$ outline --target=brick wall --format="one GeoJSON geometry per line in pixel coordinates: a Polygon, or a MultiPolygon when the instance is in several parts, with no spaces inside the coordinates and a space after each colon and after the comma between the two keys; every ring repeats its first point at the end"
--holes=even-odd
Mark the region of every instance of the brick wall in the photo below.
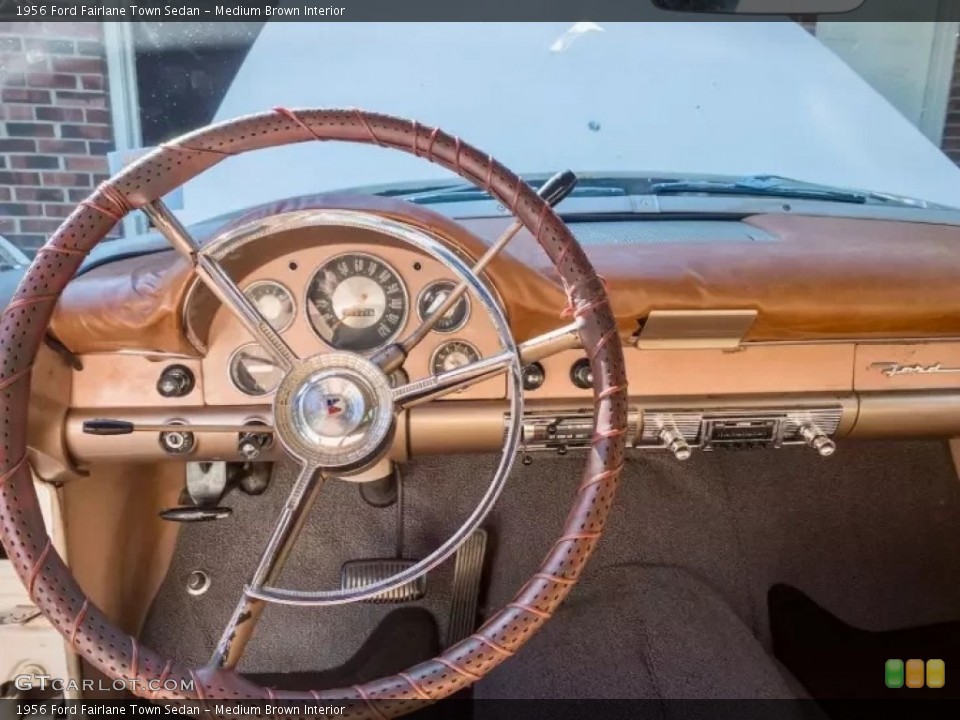
{"type": "MultiPolygon", "coordinates": [[[[944,129],[941,147],[944,153],[960,166],[960,44],[955,60],[946,116],[944,120],[944,129]]],[[[814,35],[816,34],[816,22],[798,20],[798,22],[814,35]]]]}
{"type": "Polygon", "coordinates": [[[0,233],[31,255],[96,184],[108,178],[107,152],[113,149],[113,135],[110,116],[101,23],[35,23],[0,23],[0,233]]]}
{"type": "Polygon", "coordinates": [[[947,155],[960,165],[960,48],[958,48],[950,91],[942,143],[941,147],[947,155]]]}

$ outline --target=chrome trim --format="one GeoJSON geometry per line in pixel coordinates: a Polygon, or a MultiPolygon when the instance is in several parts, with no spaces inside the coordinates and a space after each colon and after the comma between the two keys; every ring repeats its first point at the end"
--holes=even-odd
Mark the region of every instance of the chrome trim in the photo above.
{"type": "Polygon", "coordinates": [[[821,430],[824,435],[831,436],[838,434],[844,414],[843,406],[839,403],[834,405],[808,406],[751,406],[747,404],[741,407],[657,409],[643,410],[641,435],[638,448],[661,448],[665,446],[662,434],[664,428],[674,432],[691,446],[707,450],[711,450],[716,443],[715,431],[730,427],[729,423],[752,421],[769,424],[771,434],[768,440],[758,440],[744,439],[746,443],[755,442],[777,448],[787,445],[799,445],[808,443],[802,435],[804,427],[812,425],[821,430]]]}
{"type": "Polygon", "coordinates": [[[369,360],[355,353],[335,352],[315,355],[300,364],[282,380],[275,394],[273,406],[273,419],[279,440],[289,453],[305,464],[311,464],[330,474],[346,475],[361,471],[378,461],[392,439],[395,421],[391,390],[387,377],[369,360]],[[341,446],[351,435],[341,435],[339,445],[322,441],[323,436],[306,422],[302,401],[303,395],[318,381],[337,378],[346,380],[372,404],[362,406],[361,417],[370,420],[346,451],[341,446]]]}
{"type": "Polygon", "coordinates": [[[478,361],[452,370],[437,374],[394,388],[393,393],[394,402],[398,409],[406,409],[452,393],[481,381],[500,375],[512,364],[518,363],[517,352],[506,350],[497,354],[483,358],[478,361]]]}
{"type": "MultiPolygon", "coordinates": [[[[459,529],[431,554],[407,570],[389,579],[357,589],[326,591],[301,591],[268,586],[254,579],[244,590],[246,600],[305,606],[319,606],[343,604],[367,599],[394,589],[432,570],[456,552],[488,515],[503,489],[517,454],[523,410],[522,366],[519,353],[504,312],[494,295],[458,254],[434,237],[411,226],[370,213],[342,210],[315,210],[290,213],[256,222],[224,237],[223,243],[246,241],[296,227],[345,226],[371,230],[400,241],[419,249],[447,267],[463,281],[489,316],[504,351],[494,357],[505,361],[501,371],[509,371],[510,411],[514,421],[504,440],[500,462],[494,476],[477,506],[459,529]]],[[[411,383],[394,390],[394,397],[415,384],[411,383]]]]}
{"type": "Polygon", "coordinates": [[[894,362],[875,362],[870,365],[870,369],[878,369],[880,373],[888,377],[894,377],[908,375],[949,374],[956,374],[960,373],[960,367],[953,367],[943,368],[942,363],[938,362],[928,365],[915,364],[909,365],[904,365],[894,362]]]}
{"type": "MultiPolygon", "coordinates": [[[[312,226],[336,227],[339,223],[308,221],[305,216],[329,212],[343,212],[376,217],[381,217],[373,213],[365,213],[361,211],[339,210],[303,210],[286,212],[255,221],[217,236],[205,244],[203,250],[204,254],[221,262],[235,251],[247,244],[270,236],[274,233],[312,226]]],[[[199,336],[190,321],[190,311],[198,286],[203,285],[195,275],[188,281],[181,309],[181,322],[188,342],[201,355],[205,355],[209,349],[207,345],[199,336]]],[[[481,276],[485,278],[485,285],[503,307],[502,296],[484,271],[481,276]]],[[[474,258],[458,247],[449,247],[450,251],[470,263],[474,263],[474,258]]],[[[335,245],[336,240],[329,240],[322,244],[335,245]]]]}
{"type": "Polygon", "coordinates": [[[334,351],[349,352],[355,351],[338,348],[325,340],[314,326],[310,317],[308,305],[310,289],[319,271],[328,265],[348,256],[359,256],[374,260],[389,269],[397,279],[404,297],[404,304],[403,315],[399,324],[390,336],[382,340],[380,344],[368,350],[356,353],[365,356],[370,356],[393,341],[407,325],[410,315],[410,296],[409,291],[402,275],[397,268],[382,258],[372,253],[361,251],[345,251],[329,257],[318,266],[312,269],[308,278],[304,285],[303,312],[307,325],[316,338],[326,347],[334,351]]]}
{"type": "MultiPolygon", "coordinates": [[[[294,545],[314,505],[320,490],[326,478],[315,466],[304,465],[301,469],[251,579],[249,584],[259,587],[278,578],[294,545]]],[[[251,598],[245,590],[220,638],[208,664],[210,668],[234,667],[239,661],[264,608],[264,600],[251,598]]]]}
{"type": "Polygon", "coordinates": [[[195,274],[207,287],[237,318],[258,342],[279,361],[285,370],[290,370],[299,358],[285,341],[260,314],[217,260],[204,252],[176,217],[160,199],[142,206],[141,210],[151,219],[157,229],[168,241],[176,251],[193,265],[195,274]]]}

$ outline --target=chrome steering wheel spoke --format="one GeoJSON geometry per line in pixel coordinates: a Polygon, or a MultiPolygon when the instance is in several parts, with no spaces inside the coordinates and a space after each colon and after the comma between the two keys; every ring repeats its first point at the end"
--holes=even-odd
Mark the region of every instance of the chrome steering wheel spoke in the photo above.
{"type": "Polygon", "coordinates": [[[513,365],[524,366],[562,351],[580,347],[579,322],[574,322],[519,344],[515,350],[508,349],[461,367],[402,385],[392,389],[394,402],[398,411],[435,400],[506,372],[513,365]]]}
{"type": "Polygon", "coordinates": [[[277,438],[303,465],[256,568],[243,589],[242,594],[210,660],[210,669],[236,667],[267,603],[307,606],[327,606],[363,601],[393,589],[429,572],[451,556],[483,521],[501,493],[520,446],[523,399],[522,367],[526,364],[580,345],[579,322],[574,322],[516,345],[508,321],[495,297],[469,265],[438,240],[402,223],[350,211],[299,212],[276,218],[267,226],[339,225],[368,228],[406,242],[436,258],[456,274],[490,316],[502,349],[478,362],[391,389],[382,368],[357,355],[325,352],[302,360],[295,355],[230,278],[215,257],[204,253],[172,214],[158,201],[143,208],[177,251],[193,262],[199,280],[208,286],[287,372],[273,400],[277,438]],[[383,457],[392,435],[382,425],[406,410],[500,375],[506,375],[510,405],[501,459],[494,477],[477,506],[461,526],[438,548],[414,566],[390,578],[359,588],[332,590],[293,590],[277,586],[285,563],[313,507],[324,479],[354,473],[367,466],[364,461],[383,457]],[[368,441],[347,442],[341,458],[331,427],[339,426],[370,435],[368,441]],[[366,419],[357,424],[353,415],[366,419]]]}
{"type": "Polygon", "coordinates": [[[264,601],[251,595],[251,591],[259,590],[278,579],[315,502],[326,477],[316,465],[303,464],[295,481],[283,509],[258,563],[224,631],[208,664],[212,668],[232,668],[237,665],[253,633],[265,606],[264,601]]]}
{"type": "Polygon", "coordinates": [[[517,352],[510,350],[506,350],[461,367],[396,387],[392,390],[394,404],[398,412],[417,405],[432,401],[480,382],[502,374],[519,362],[517,352]]]}
{"type": "Polygon", "coordinates": [[[281,336],[261,314],[224,269],[220,263],[202,250],[186,229],[160,199],[144,205],[141,209],[176,251],[192,263],[198,278],[238,319],[251,335],[274,359],[285,372],[289,372],[299,358],[281,336]]]}

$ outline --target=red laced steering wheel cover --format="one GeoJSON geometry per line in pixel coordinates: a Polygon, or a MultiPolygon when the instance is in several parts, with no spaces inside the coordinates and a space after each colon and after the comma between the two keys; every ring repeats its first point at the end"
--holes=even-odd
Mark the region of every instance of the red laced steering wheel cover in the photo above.
{"type": "Polygon", "coordinates": [[[356,110],[277,110],[206,127],[162,146],[96,189],[67,219],[36,256],[0,319],[0,426],[4,436],[0,452],[0,539],[31,599],[79,654],[109,677],[133,680],[138,695],[171,700],[313,699],[348,704],[347,717],[396,717],[468,686],[512,655],[547,621],[572,588],[601,535],[622,471],[627,414],[626,381],[622,349],[605,290],[583,251],[562,221],[520,178],[489,156],[443,131],[403,119],[356,110]],[[227,157],[252,150],[311,140],[340,140],[400,149],[443,166],[491,193],[512,212],[535,237],[556,266],[582,324],[580,334],[595,377],[596,430],[583,475],[561,535],[537,571],[512,601],[471,637],[403,673],[356,686],[307,693],[279,691],[259,687],[231,671],[192,670],[165,659],[117,628],[85,595],[54,548],[45,528],[26,455],[31,368],[58,298],[86,256],[126,213],[158,198],[227,157]],[[162,689],[193,680],[193,692],[162,689]]]}

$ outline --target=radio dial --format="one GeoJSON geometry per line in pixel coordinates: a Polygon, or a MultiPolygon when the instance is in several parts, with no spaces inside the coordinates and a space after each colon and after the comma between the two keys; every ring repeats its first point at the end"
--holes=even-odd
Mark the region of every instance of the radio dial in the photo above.
{"type": "Polygon", "coordinates": [[[800,435],[809,446],[818,452],[821,457],[829,457],[833,455],[836,450],[836,443],[814,424],[806,424],[800,428],[800,435]]]}
{"type": "Polygon", "coordinates": [[[672,452],[678,461],[686,461],[691,457],[692,451],[688,443],[676,429],[668,428],[664,428],[660,431],[659,436],[665,447],[672,452]]]}

